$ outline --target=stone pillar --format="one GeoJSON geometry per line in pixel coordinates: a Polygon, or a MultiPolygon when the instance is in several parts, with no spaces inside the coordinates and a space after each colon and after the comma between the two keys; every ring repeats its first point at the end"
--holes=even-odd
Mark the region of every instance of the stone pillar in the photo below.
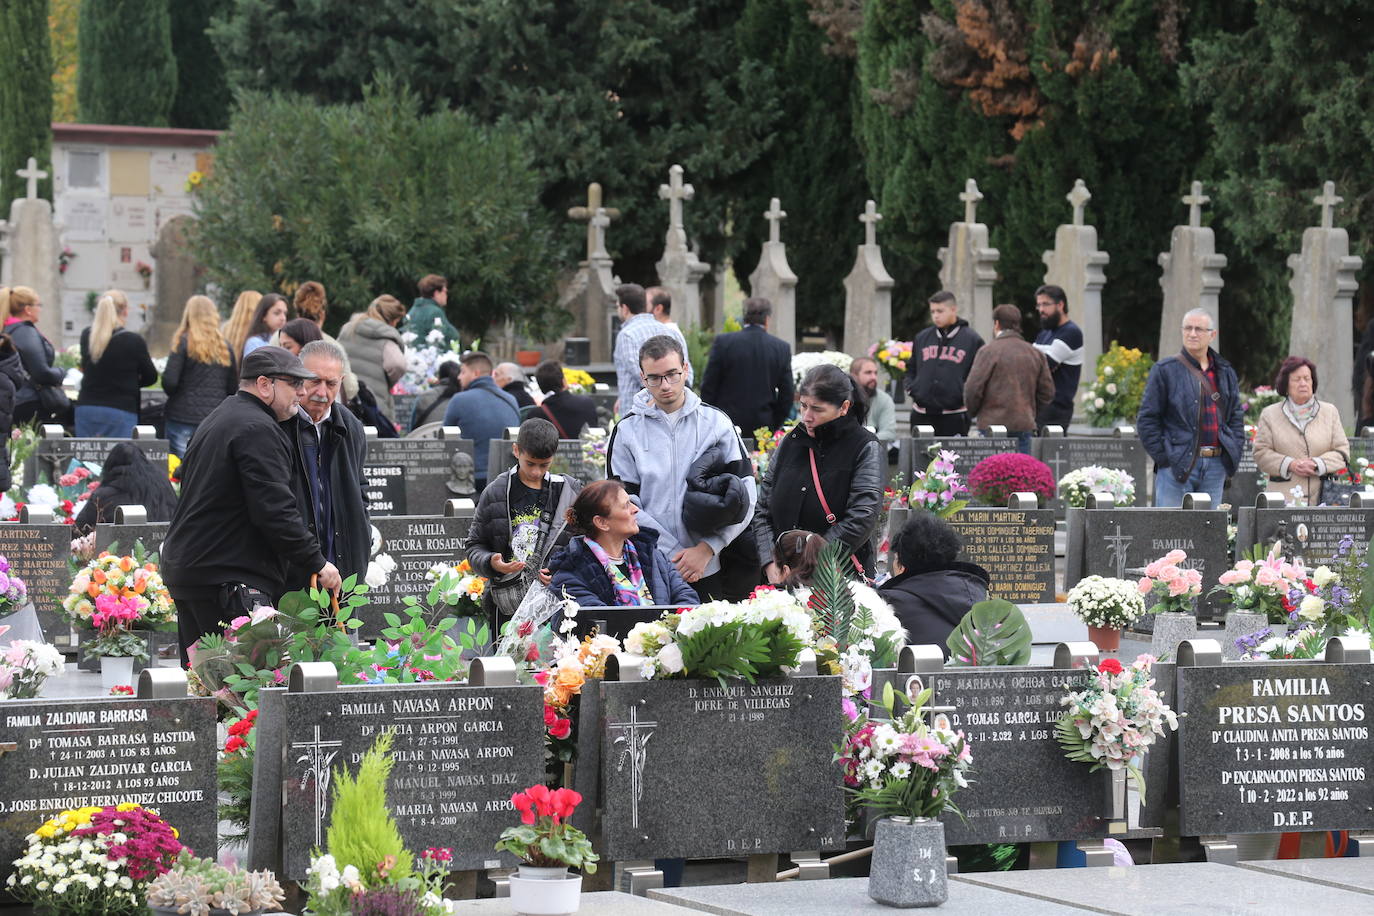
{"type": "Polygon", "coordinates": [[[602,186],[594,182],[589,184],[587,206],[570,208],[568,214],[571,219],[587,222],[587,259],[579,263],[579,269],[560,298],[560,305],[572,312],[575,317],[575,333],[589,340],[591,363],[610,363],[613,352],[613,337],[611,333],[611,320],[616,307],[615,289],[620,283],[612,271],[613,263],[605,247],[605,230],[620,213],[617,209],[602,207],[602,186]]]}
{"type": "Polygon", "coordinates": [[[198,291],[203,270],[190,253],[188,242],[188,231],[194,220],[189,216],[182,215],[173,218],[163,225],[151,253],[158,265],[154,273],[155,301],[153,313],[142,332],[153,356],[167,355],[171,340],[180,322],[186,301],[198,291]]]}
{"type": "Polygon", "coordinates": [[[35,290],[44,305],[38,323],[39,331],[57,346],[61,346],[62,305],[58,254],[60,250],[51,202],[37,196],[37,185],[48,173],[38,170],[35,158],[30,157],[26,168],[17,171],[16,175],[27,180],[26,196],[12,201],[8,223],[0,224],[6,237],[3,266],[0,270],[0,286],[27,286],[35,290]]]}
{"type": "Polygon", "coordinates": [[[938,256],[942,265],[939,275],[943,287],[955,295],[960,313],[986,342],[992,340],[993,285],[997,275],[995,265],[1000,256],[999,250],[989,247],[987,226],[976,221],[976,205],[984,197],[971,177],[959,197],[965,204],[965,219],[950,225],[947,247],[939,249],[938,256]]]}
{"type": "Polygon", "coordinates": [[[751,295],[768,299],[772,306],[771,333],[787,342],[795,353],[797,346],[796,311],[796,287],[798,279],[787,263],[785,246],[780,239],[780,221],[788,214],[780,209],[780,199],[771,198],[769,211],[764,214],[769,223],[769,239],[763,243],[759,263],[749,277],[751,295]]]}
{"type": "MultiPolygon", "coordinates": [[[[1215,241],[1212,229],[1201,225],[1201,206],[1211,201],[1204,193],[1201,182],[1193,181],[1190,194],[1181,199],[1190,208],[1188,225],[1174,227],[1171,236],[1170,251],[1159,255],[1158,262],[1162,269],[1160,284],[1164,294],[1158,353],[1159,358],[1175,355],[1182,349],[1182,318],[1190,310],[1201,307],[1210,311],[1216,321],[1215,328],[1221,330],[1218,306],[1218,296],[1223,284],[1221,272],[1227,265],[1227,256],[1215,253],[1215,241]]],[[[1214,346],[1220,347],[1220,333],[1214,346]]]]}
{"type": "Polygon", "coordinates": [[[659,197],[669,201],[670,217],[663,255],[656,265],[659,282],[672,296],[672,319],[684,328],[701,326],[703,321],[700,281],[710,270],[710,265],[700,261],[695,251],[689,248],[683,220],[682,203],[694,197],[694,187],[683,182],[683,167],[675,164],[670,169],[670,183],[659,187],[659,197]]]}
{"type": "Polygon", "coordinates": [[[1333,209],[1343,199],[1335,195],[1334,182],[1326,181],[1321,196],[1312,199],[1321,209],[1321,225],[1304,230],[1301,254],[1290,255],[1287,262],[1292,274],[1290,286],[1293,296],[1289,353],[1310,359],[1319,367],[1321,377],[1336,380],[1321,387],[1318,396],[1333,403],[1339,411],[1343,424],[1352,422],[1355,415],[1352,393],[1343,380],[1351,378],[1353,366],[1350,338],[1352,323],[1352,300],[1357,287],[1356,274],[1362,266],[1362,258],[1349,254],[1348,231],[1333,226],[1333,209]]]}
{"type": "Polygon", "coordinates": [[[1056,229],[1054,249],[1043,254],[1046,271],[1043,282],[1063,287],[1068,298],[1069,318],[1078,324],[1084,336],[1084,360],[1079,389],[1080,393],[1094,382],[1097,360],[1103,351],[1102,290],[1106,280],[1104,268],[1109,262],[1109,255],[1097,249],[1097,235],[1095,227],[1084,223],[1084,208],[1092,196],[1082,179],[1078,179],[1066,198],[1072,204],[1072,224],[1061,225],[1056,229]]]}
{"type": "Polygon", "coordinates": [[[873,343],[885,341],[891,337],[891,298],[894,281],[885,269],[880,248],[876,241],[876,223],[883,218],[876,210],[875,201],[869,200],[858,220],[865,225],[865,242],[858,247],[854,267],[844,281],[846,297],[843,349],[853,357],[865,356],[873,343]]]}

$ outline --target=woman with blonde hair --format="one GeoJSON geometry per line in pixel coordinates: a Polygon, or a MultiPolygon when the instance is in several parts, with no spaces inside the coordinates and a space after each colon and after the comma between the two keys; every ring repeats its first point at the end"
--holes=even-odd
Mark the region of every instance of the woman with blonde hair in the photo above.
{"type": "Polygon", "coordinates": [[[17,425],[35,418],[42,420],[52,419],[65,424],[70,422],[70,407],[60,387],[66,372],[54,366],[55,349],[36,327],[42,304],[35,290],[22,285],[10,288],[0,287],[0,314],[5,315],[4,332],[9,335],[20,356],[28,380],[16,392],[13,422],[17,425]]]}
{"type": "Polygon", "coordinates": [[[355,316],[341,329],[338,341],[348,355],[351,369],[374,397],[378,408],[389,420],[394,421],[395,415],[390,389],[405,373],[406,365],[404,353],[405,347],[398,326],[406,316],[406,306],[393,296],[383,294],[372,301],[366,312],[355,316]]]}
{"type": "Polygon", "coordinates": [[[254,290],[244,290],[236,300],[230,318],[220,326],[220,331],[236,356],[242,353],[258,305],[262,298],[262,294],[254,290]]]}
{"type": "Polygon", "coordinates": [[[122,292],[109,289],[98,300],[92,325],[82,331],[80,345],[83,380],[75,411],[75,436],[82,437],[129,438],[138,422],[141,398],[140,389],[156,381],[158,374],[151,360],[146,343],[140,335],[124,329],[128,314],[128,300],[122,292]]]}
{"type": "Polygon", "coordinates": [[[172,452],[182,458],[197,427],[225,398],[234,394],[238,386],[236,364],[231,346],[219,329],[217,308],[210,299],[201,294],[187,300],[180,324],[172,340],[172,347],[163,376],[163,387],[168,396],[166,408],[166,432],[172,452]]]}

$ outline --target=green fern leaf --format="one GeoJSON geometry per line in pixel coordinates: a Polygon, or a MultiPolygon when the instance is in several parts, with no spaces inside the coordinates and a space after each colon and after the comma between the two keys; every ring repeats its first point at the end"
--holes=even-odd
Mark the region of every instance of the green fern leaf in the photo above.
{"type": "Polygon", "coordinates": [[[854,614],[854,601],[845,569],[849,566],[850,549],[843,542],[835,541],[828,544],[821,552],[813,575],[812,596],[811,601],[819,636],[833,638],[838,642],[847,637],[854,614]]]}

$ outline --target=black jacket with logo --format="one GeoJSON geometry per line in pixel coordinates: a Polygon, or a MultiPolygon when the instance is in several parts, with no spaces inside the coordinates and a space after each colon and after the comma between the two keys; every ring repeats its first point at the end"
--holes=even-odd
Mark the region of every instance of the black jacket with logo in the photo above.
{"type": "Polygon", "coordinates": [[[975,356],[984,343],[980,335],[969,326],[967,320],[959,319],[947,332],[932,326],[921,331],[914,340],[911,358],[908,362],[905,379],[905,388],[913,403],[913,408],[919,412],[939,414],[964,410],[964,386],[972,367],[975,356]]]}

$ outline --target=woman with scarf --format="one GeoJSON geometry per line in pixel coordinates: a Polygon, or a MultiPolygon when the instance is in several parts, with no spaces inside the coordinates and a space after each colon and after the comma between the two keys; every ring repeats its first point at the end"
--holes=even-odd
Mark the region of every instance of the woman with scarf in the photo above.
{"type": "Polygon", "coordinates": [[[548,564],[554,594],[566,594],[583,607],[669,605],[696,606],[700,600],[666,556],[657,550],[658,532],[638,525],[636,518],[639,510],[619,480],[600,480],[587,485],[567,511],[568,528],[577,534],[548,564]]]}
{"type": "Polygon", "coordinates": [[[1350,446],[1337,409],[1333,404],[1317,400],[1317,370],[1311,360],[1291,355],[1282,363],[1275,382],[1275,389],[1285,400],[1267,407],[1261,412],[1254,447],[1255,460],[1260,470],[1269,477],[1268,491],[1283,495],[1286,501],[1293,502],[1298,494],[1308,506],[1320,504],[1321,476],[1342,470],[1348,465],[1350,446]]]}
{"type": "MultiPolygon", "coordinates": [[[[74,521],[75,529],[87,534],[96,524],[114,523],[116,506],[143,505],[149,522],[169,522],[176,507],[176,494],[168,480],[165,469],[153,464],[138,447],[129,442],[120,442],[112,447],[102,467],[100,483],[74,521]]],[[[132,549],[132,543],[120,546],[126,553],[132,549]]],[[[158,550],[158,544],[144,544],[150,550],[158,550]]]]}

